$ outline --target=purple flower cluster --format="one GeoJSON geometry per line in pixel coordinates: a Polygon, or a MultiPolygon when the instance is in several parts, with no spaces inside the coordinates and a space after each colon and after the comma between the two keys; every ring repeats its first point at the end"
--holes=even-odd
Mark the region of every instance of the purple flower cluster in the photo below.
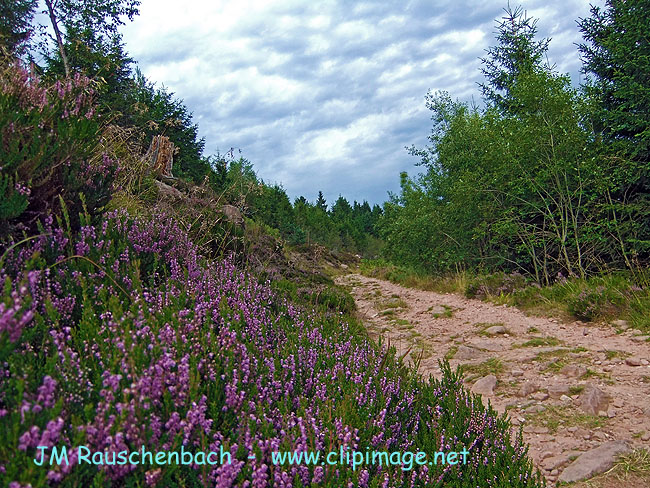
{"type": "MultiPolygon", "coordinates": [[[[385,486],[427,486],[443,479],[465,479],[475,484],[484,459],[495,463],[509,447],[506,437],[493,435],[504,427],[457,384],[448,390],[425,383],[365,339],[354,336],[342,320],[303,310],[275,296],[270,287],[236,268],[232,260],[213,262],[203,258],[194,244],[172,219],[134,220],[115,211],[97,226],[84,225],[75,236],[68,236],[46,221],[44,235],[8,252],[0,278],[8,277],[13,287],[0,307],[0,345],[6,336],[12,347],[8,377],[0,387],[0,428],[18,432],[14,445],[28,463],[37,445],[87,445],[92,451],[177,450],[181,446],[194,451],[219,451],[221,447],[232,454],[232,464],[212,466],[198,465],[171,470],[154,466],[106,465],[96,468],[114,484],[131,477],[150,487],[192,481],[211,486],[288,487],[296,485],[371,486],[375,477],[385,486]],[[433,449],[470,449],[474,454],[471,475],[461,469],[445,472],[424,466],[409,472],[396,467],[368,466],[354,472],[346,466],[274,466],[270,458],[273,451],[387,450],[433,449]],[[39,353],[51,358],[41,370],[32,369],[33,378],[20,377],[16,367],[35,361],[39,353]],[[442,404],[467,412],[462,431],[449,425],[442,404]],[[20,396],[3,385],[26,384],[20,396]],[[428,398],[437,404],[422,402],[422,390],[428,391],[428,398]]],[[[67,482],[89,485],[96,472],[63,466],[50,469],[48,483],[67,482]]],[[[15,470],[8,482],[31,482],[26,471],[15,470]]],[[[526,450],[517,448],[513,455],[524,460],[526,450]]],[[[10,466],[11,460],[0,458],[0,465],[10,466]]]]}

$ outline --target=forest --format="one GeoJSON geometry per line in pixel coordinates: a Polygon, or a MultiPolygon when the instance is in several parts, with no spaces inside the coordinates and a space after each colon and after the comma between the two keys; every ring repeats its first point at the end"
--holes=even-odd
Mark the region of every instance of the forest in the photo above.
{"type": "Polygon", "coordinates": [[[538,38],[537,22],[520,7],[506,9],[476,77],[482,96],[479,103],[460,102],[453,93],[429,92],[425,98],[432,122],[427,147],[407,147],[417,167],[413,174],[400,174],[400,190],[380,206],[340,195],[336,201],[291,199],[280,183],[264,181],[239,149],[208,155],[191,112],[182,99],[144,75],[126,50],[120,27],[139,14],[139,0],[0,0],[0,465],[0,484],[14,488],[33,486],[457,486],[544,487],[543,476],[532,463],[520,430],[464,386],[463,373],[441,360],[439,378],[424,378],[391,343],[371,340],[349,290],[334,280],[349,269],[426,289],[449,288],[464,295],[519,306],[556,305],[574,321],[626,319],[640,331],[650,332],[650,11],[647,0],[610,0],[577,23],[584,41],[578,46],[586,80],[578,87],[548,60],[549,39],[538,38]],[[271,453],[338,450],[469,451],[472,461],[466,465],[390,466],[339,467],[274,465],[271,453]],[[235,462],[158,467],[128,464],[82,465],[79,446],[98,452],[227,450],[235,462]],[[68,447],[72,462],[58,465],[39,448],[68,447]],[[37,14],[48,20],[49,35],[37,27],[37,14]]]}

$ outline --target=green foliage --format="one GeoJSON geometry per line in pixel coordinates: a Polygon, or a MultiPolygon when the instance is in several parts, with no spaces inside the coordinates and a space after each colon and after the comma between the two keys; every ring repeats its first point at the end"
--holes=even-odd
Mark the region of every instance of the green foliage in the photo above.
{"type": "Polygon", "coordinates": [[[31,22],[33,18],[34,12],[38,4],[38,0],[0,0],[0,47],[4,46],[10,53],[22,54],[31,35],[31,22]]]}
{"type": "Polygon", "coordinates": [[[74,217],[82,207],[80,193],[84,195],[87,209],[93,213],[107,203],[116,166],[100,149],[101,130],[96,117],[93,102],[93,92],[88,79],[79,76],[65,82],[41,83],[36,76],[15,63],[0,72],[0,146],[3,156],[0,172],[0,212],[1,232],[5,234],[20,230],[34,229],[37,221],[52,211],[57,211],[63,201],[74,217]]]}
{"type": "Polygon", "coordinates": [[[490,49],[483,69],[487,82],[483,85],[486,109],[454,101],[445,93],[428,94],[427,101],[434,123],[429,147],[423,149],[411,148],[411,153],[419,157],[425,173],[413,178],[401,174],[401,192],[385,204],[379,230],[386,243],[385,256],[396,262],[428,272],[442,273],[465,268],[490,272],[500,270],[533,276],[538,283],[551,284],[557,275],[584,277],[607,266],[611,268],[632,267],[644,262],[648,248],[645,235],[650,208],[642,198],[625,201],[632,194],[620,190],[640,175],[639,169],[608,155],[589,122],[593,104],[572,87],[568,77],[560,75],[541,63],[548,41],[534,42],[535,22],[525,17],[521,9],[515,9],[499,25],[496,47],[490,49]]]}
{"type": "Polygon", "coordinates": [[[125,17],[131,20],[139,13],[140,0],[59,0],[53,3],[54,11],[58,19],[63,25],[65,29],[74,29],[78,30],[89,29],[99,36],[110,37],[118,32],[119,26],[124,25],[123,18],[125,17]]]}
{"type": "Polygon", "coordinates": [[[579,25],[585,40],[579,47],[584,63],[583,70],[589,77],[583,89],[591,104],[591,119],[596,137],[602,138],[604,144],[603,153],[615,161],[612,170],[613,181],[607,196],[611,219],[615,224],[608,229],[619,243],[629,268],[650,260],[650,92],[647,87],[650,83],[650,49],[647,32],[650,21],[650,8],[645,0],[622,1],[618,0],[607,0],[604,9],[592,6],[591,17],[580,20],[579,25]]]}
{"type": "Polygon", "coordinates": [[[521,5],[512,10],[509,5],[505,10],[506,14],[497,25],[497,45],[488,48],[486,57],[481,59],[483,66],[481,70],[487,81],[480,85],[485,100],[504,112],[516,113],[519,107],[510,90],[517,84],[519,76],[543,69],[543,61],[547,51],[550,39],[535,40],[537,29],[537,20],[527,17],[521,5]]]}
{"type": "Polygon", "coordinates": [[[0,202],[0,221],[6,221],[20,216],[28,206],[28,197],[27,195],[16,190],[16,186],[21,184],[16,179],[7,174],[0,174],[0,195],[5,196],[0,202]]]}
{"type": "Polygon", "coordinates": [[[624,150],[626,154],[639,161],[650,162],[650,93],[647,87],[650,82],[650,47],[647,36],[650,23],[650,11],[646,0],[606,0],[604,9],[596,6],[591,6],[591,16],[580,20],[579,25],[585,41],[579,47],[584,63],[583,71],[589,75],[589,81],[585,88],[588,95],[594,98],[599,128],[610,143],[624,150]]]}
{"type": "Polygon", "coordinates": [[[487,275],[478,275],[468,280],[465,291],[466,296],[472,298],[484,298],[492,296],[498,296],[506,294],[511,294],[518,290],[524,289],[530,283],[524,276],[516,272],[509,274],[501,272],[487,275]]]}
{"type": "Polygon", "coordinates": [[[202,156],[205,143],[203,139],[198,139],[198,126],[192,122],[192,115],[185,106],[182,100],[175,98],[173,93],[169,92],[164,88],[156,88],[154,84],[147,80],[140,71],[136,70],[135,76],[132,82],[131,91],[128,95],[132,103],[126,116],[125,123],[139,128],[144,133],[144,140],[147,145],[154,135],[167,135],[177,149],[174,159],[173,174],[178,177],[182,177],[200,184],[210,172],[210,161],[202,156]]]}
{"type": "Polygon", "coordinates": [[[352,252],[368,256],[377,256],[382,244],[379,239],[376,229],[376,224],[382,213],[382,209],[377,205],[372,207],[365,201],[361,203],[354,201],[352,205],[340,195],[328,213],[326,203],[321,191],[319,193],[318,199],[314,205],[310,203],[303,197],[299,197],[294,203],[295,218],[298,225],[303,229],[306,242],[316,242],[334,250],[352,252]]]}

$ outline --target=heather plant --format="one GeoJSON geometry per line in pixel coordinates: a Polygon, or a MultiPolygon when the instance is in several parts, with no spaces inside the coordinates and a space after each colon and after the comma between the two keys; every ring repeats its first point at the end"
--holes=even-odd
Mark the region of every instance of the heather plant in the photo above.
{"type": "Polygon", "coordinates": [[[37,221],[45,217],[48,212],[60,210],[61,198],[74,217],[81,208],[80,193],[85,195],[87,209],[92,213],[105,204],[110,196],[111,183],[116,170],[116,162],[99,150],[100,128],[93,103],[93,89],[90,80],[80,75],[48,84],[41,82],[37,75],[16,62],[0,70],[0,150],[3,156],[0,168],[0,235],[22,230],[34,230],[37,221]]]}
{"type": "Polygon", "coordinates": [[[352,319],[324,306],[300,307],[274,293],[269,282],[262,282],[236,268],[232,260],[206,260],[177,223],[162,214],[153,219],[129,218],[125,213],[111,212],[94,225],[82,214],[78,231],[69,230],[51,217],[44,221],[40,234],[25,242],[6,242],[0,253],[0,376],[0,483],[5,486],[219,486],[486,486],[531,487],[543,484],[533,470],[520,436],[511,436],[508,422],[463,389],[461,378],[443,364],[443,379],[425,381],[395,358],[393,350],[382,349],[365,339],[352,319]],[[272,450],[325,451],[341,449],[433,452],[468,449],[468,465],[415,466],[411,471],[397,466],[320,466],[272,465],[272,450]],[[93,451],[179,450],[219,452],[220,446],[232,454],[232,464],[210,466],[201,464],[164,466],[107,464],[99,466],[78,463],[78,445],[86,445],[93,451]],[[67,446],[71,464],[36,466],[37,446],[67,446]]]}

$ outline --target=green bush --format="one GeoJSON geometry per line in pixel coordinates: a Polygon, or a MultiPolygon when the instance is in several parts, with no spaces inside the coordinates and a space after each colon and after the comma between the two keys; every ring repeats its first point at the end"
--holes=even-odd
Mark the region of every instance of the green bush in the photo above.
{"type": "Polygon", "coordinates": [[[521,290],[527,287],[529,282],[523,275],[515,272],[510,274],[504,273],[496,273],[488,275],[480,275],[469,280],[465,290],[465,295],[470,298],[483,298],[489,296],[497,296],[511,294],[516,291],[521,290]]]}
{"type": "Polygon", "coordinates": [[[80,75],[50,84],[43,83],[32,73],[16,62],[0,70],[0,150],[3,155],[0,170],[0,231],[4,234],[35,228],[36,222],[49,212],[59,210],[61,198],[74,217],[81,208],[80,193],[84,195],[88,211],[92,213],[106,204],[110,197],[111,186],[116,169],[116,163],[99,150],[101,132],[93,101],[94,94],[90,80],[80,75]]]}

